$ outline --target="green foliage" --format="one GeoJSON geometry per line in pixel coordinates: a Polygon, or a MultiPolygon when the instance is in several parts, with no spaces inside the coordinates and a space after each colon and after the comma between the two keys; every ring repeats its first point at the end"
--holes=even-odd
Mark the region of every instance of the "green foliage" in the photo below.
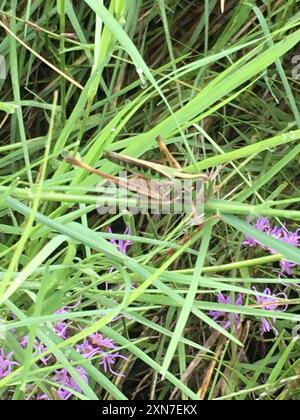
{"type": "Polygon", "coordinates": [[[76,399],[258,399],[299,399],[299,342],[292,329],[300,323],[299,275],[300,250],[255,228],[255,219],[268,216],[272,224],[296,231],[300,222],[299,197],[300,105],[299,84],[294,59],[300,39],[299,1],[269,1],[225,2],[225,12],[221,14],[220,1],[174,0],[86,0],[79,2],[68,0],[3,1],[0,23],[0,55],[5,57],[8,76],[0,82],[1,99],[0,104],[0,348],[12,353],[16,363],[11,374],[0,379],[0,398],[5,399],[36,399],[41,393],[57,399],[58,385],[53,378],[54,370],[65,368],[81,388],[73,394],[76,399]],[[133,214],[127,211],[113,214],[98,215],[97,208],[102,202],[98,192],[104,184],[96,175],[70,165],[62,159],[65,151],[110,175],[116,175],[120,167],[104,158],[107,150],[165,165],[155,140],[160,134],[186,173],[210,173],[205,200],[205,220],[200,229],[189,225],[190,215],[171,215],[133,214]],[[85,358],[75,349],[84,339],[97,332],[112,340],[126,359],[118,359],[116,370],[125,376],[115,376],[100,365],[101,357],[85,358]],[[286,310],[271,311],[256,302],[267,286],[275,293],[286,293],[286,310]],[[53,325],[62,320],[76,326],[66,340],[55,334],[53,325]],[[279,263],[283,258],[296,264],[292,276],[279,277],[279,263]],[[263,318],[275,323],[279,334],[260,335],[259,326],[263,318]],[[213,320],[210,311],[230,313],[230,328],[213,320]],[[125,256],[111,240],[130,240],[132,244],[125,256]],[[262,245],[254,249],[243,245],[245,234],[255,239],[262,245]],[[231,297],[232,304],[217,303],[219,292],[231,297]],[[90,378],[87,384],[78,373],[77,366],[82,367],[90,378]],[[37,355],[34,348],[36,340],[44,344],[44,351],[37,355]],[[63,316],[56,312],[67,305],[70,311],[63,316]],[[242,306],[234,303],[240,294],[244,297],[242,306]],[[29,341],[26,347],[19,344],[26,335],[29,341]],[[235,313],[241,322],[237,329],[234,324],[235,313]],[[41,360],[51,356],[51,363],[44,365],[41,360]],[[123,234],[127,226],[131,234],[123,234]]]}

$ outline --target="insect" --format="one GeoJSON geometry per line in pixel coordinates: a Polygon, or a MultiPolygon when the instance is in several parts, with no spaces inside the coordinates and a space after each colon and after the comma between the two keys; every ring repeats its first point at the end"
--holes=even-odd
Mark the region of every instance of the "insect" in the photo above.
{"type": "MultiPolygon", "coordinates": [[[[71,156],[66,156],[65,160],[74,166],[77,166],[101,177],[111,182],[120,187],[150,198],[156,202],[165,204],[174,203],[178,200],[182,199],[182,193],[191,196],[194,188],[193,181],[198,180],[205,182],[209,181],[210,177],[205,174],[190,174],[185,172],[170,152],[160,136],[156,139],[162,153],[165,155],[166,159],[171,166],[166,166],[156,163],[119,154],[112,152],[106,152],[104,155],[108,160],[126,169],[137,176],[130,179],[120,178],[106,173],[92,167],[85,163],[78,160],[71,156]],[[180,181],[190,181],[189,183],[180,181]],[[180,188],[178,193],[178,183],[180,188]]],[[[191,204],[191,212],[195,214],[195,207],[193,201],[191,204]]],[[[194,217],[195,224],[198,224],[199,215],[194,217]]]]}
{"type": "Polygon", "coordinates": [[[158,179],[165,178],[170,180],[175,179],[187,179],[191,180],[196,179],[202,179],[208,182],[209,178],[206,174],[191,174],[183,172],[181,169],[178,169],[143,160],[127,156],[122,155],[112,152],[106,152],[105,157],[112,162],[119,165],[132,172],[142,175],[146,177],[158,179]]]}
{"type": "Polygon", "coordinates": [[[191,174],[184,172],[179,164],[169,151],[162,138],[159,135],[156,139],[159,145],[161,151],[165,156],[170,165],[170,167],[159,164],[127,156],[112,152],[106,152],[105,157],[112,162],[123,167],[128,170],[139,175],[149,178],[159,179],[163,178],[171,180],[176,179],[184,179],[188,180],[201,179],[205,181],[209,181],[209,177],[205,174],[191,174]]]}
{"type": "Polygon", "coordinates": [[[106,173],[98,169],[94,168],[87,164],[71,156],[66,156],[64,159],[73,166],[76,166],[111,182],[121,188],[123,188],[147,197],[151,196],[153,199],[160,200],[161,198],[161,194],[155,192],[153,188],[150,191],[146,184],[142,185],[135,179],[130,180],[120,178],[106,173]]]}

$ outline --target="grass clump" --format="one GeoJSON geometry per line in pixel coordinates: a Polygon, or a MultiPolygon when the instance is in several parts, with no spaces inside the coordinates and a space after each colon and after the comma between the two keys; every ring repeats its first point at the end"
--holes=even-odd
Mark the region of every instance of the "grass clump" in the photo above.
{"type": "MultiPolygon", "coordinates": [[[[299,53],[300,29],[299,0],[249,1],[144,0],[76,1],[62,0],[30,1],[3,0],[1,4],[0,35],[0,126],[1,132],[0,155],[0,399],[83,399],[106,400],[253,399],[286,400],[299,398],[299,277],[300,255],[299,166],[300,136],[299,53]],[[124,207],[123,197],[117,197],[118,211],[99,213],[104,182],[94,174],[66,162],[63,157],[68,154],[111,176],[116,176],[121,167],[105,159],[105,152],[114,152],[166,165],[155,140],[160,135],[186,173],[207,173],[210,179],[205,188],[204,220],[200,227],[190,226],[190,214],[151,214],[150,210],[135,214],[124,207]]],[[[112,194],[109,205],[117,200],[112,194]]]]}

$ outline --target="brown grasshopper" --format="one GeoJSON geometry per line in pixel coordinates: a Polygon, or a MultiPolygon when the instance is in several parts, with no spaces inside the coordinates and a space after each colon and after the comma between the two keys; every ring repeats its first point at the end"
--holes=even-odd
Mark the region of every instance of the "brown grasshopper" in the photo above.
{"type": "Polygon", "coordinates": [[[150,198],[158,203],[164,201],[178,180],[196,180],[209,181],[210,177],[205,174],[191,174],[184,172],[182,168],[169,151],[167,147],[160,136],[156,139],[162,152],[163,152],[171,167],[127,156],[112,152],[106,152],[104,155],[107,159],[133,173],[136,177],[129,179],[124,179],[108,174],[85,163],[78,160],[71,156],[66,156],[65,160],[74,166],[79,167],[104,179],[111,182],[117,186],[150,198]],[[165,180],[162,184],[161,180],[165,180]]]}

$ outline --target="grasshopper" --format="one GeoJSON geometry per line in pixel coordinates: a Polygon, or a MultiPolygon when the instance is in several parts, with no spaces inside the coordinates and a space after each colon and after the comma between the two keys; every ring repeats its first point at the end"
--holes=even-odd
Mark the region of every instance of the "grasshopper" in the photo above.
{"type": "Polygon", "coordinates": [[[171,190],[174,186],[176,180],[196,180],[209,181],[210,177],[205,174],[191,174],[184,172],[182,168],[169,151],[167,147],[160,136],[156,139],[162,152],[171,166],[166,166],[148,161],[127,156],[112,152],[106,152],[104,155],[108,160],[122,167],[136,175],[136,177],[128,180],[116,177],[94,168],[78,160],[71,156],[66,156],[65,159],[70,164],[81,168],[99,176],[113,183],[119,187],[124,188],[150,198],[158,202],[162,202],[164,198],[161,191],[161,185],[160,180],[168,180],[163,186],[168,186],[171,190]],[[151,179],[151,189],[148,182],[151,179]]]}
{"type": "Polygon", "coordinates": [[[209,177],[205,174],[191,174],[187,173],[180,169],[169,167],[163,165],[142,160],[112,152],[106,152],[105,157],[112,162],[121,166],[130,171],[147,178],[163,179],[164,178],[169,180],[178,179],[183,179],[190,180],[201,179],[205,181],[209,181],[209,177]]]}

